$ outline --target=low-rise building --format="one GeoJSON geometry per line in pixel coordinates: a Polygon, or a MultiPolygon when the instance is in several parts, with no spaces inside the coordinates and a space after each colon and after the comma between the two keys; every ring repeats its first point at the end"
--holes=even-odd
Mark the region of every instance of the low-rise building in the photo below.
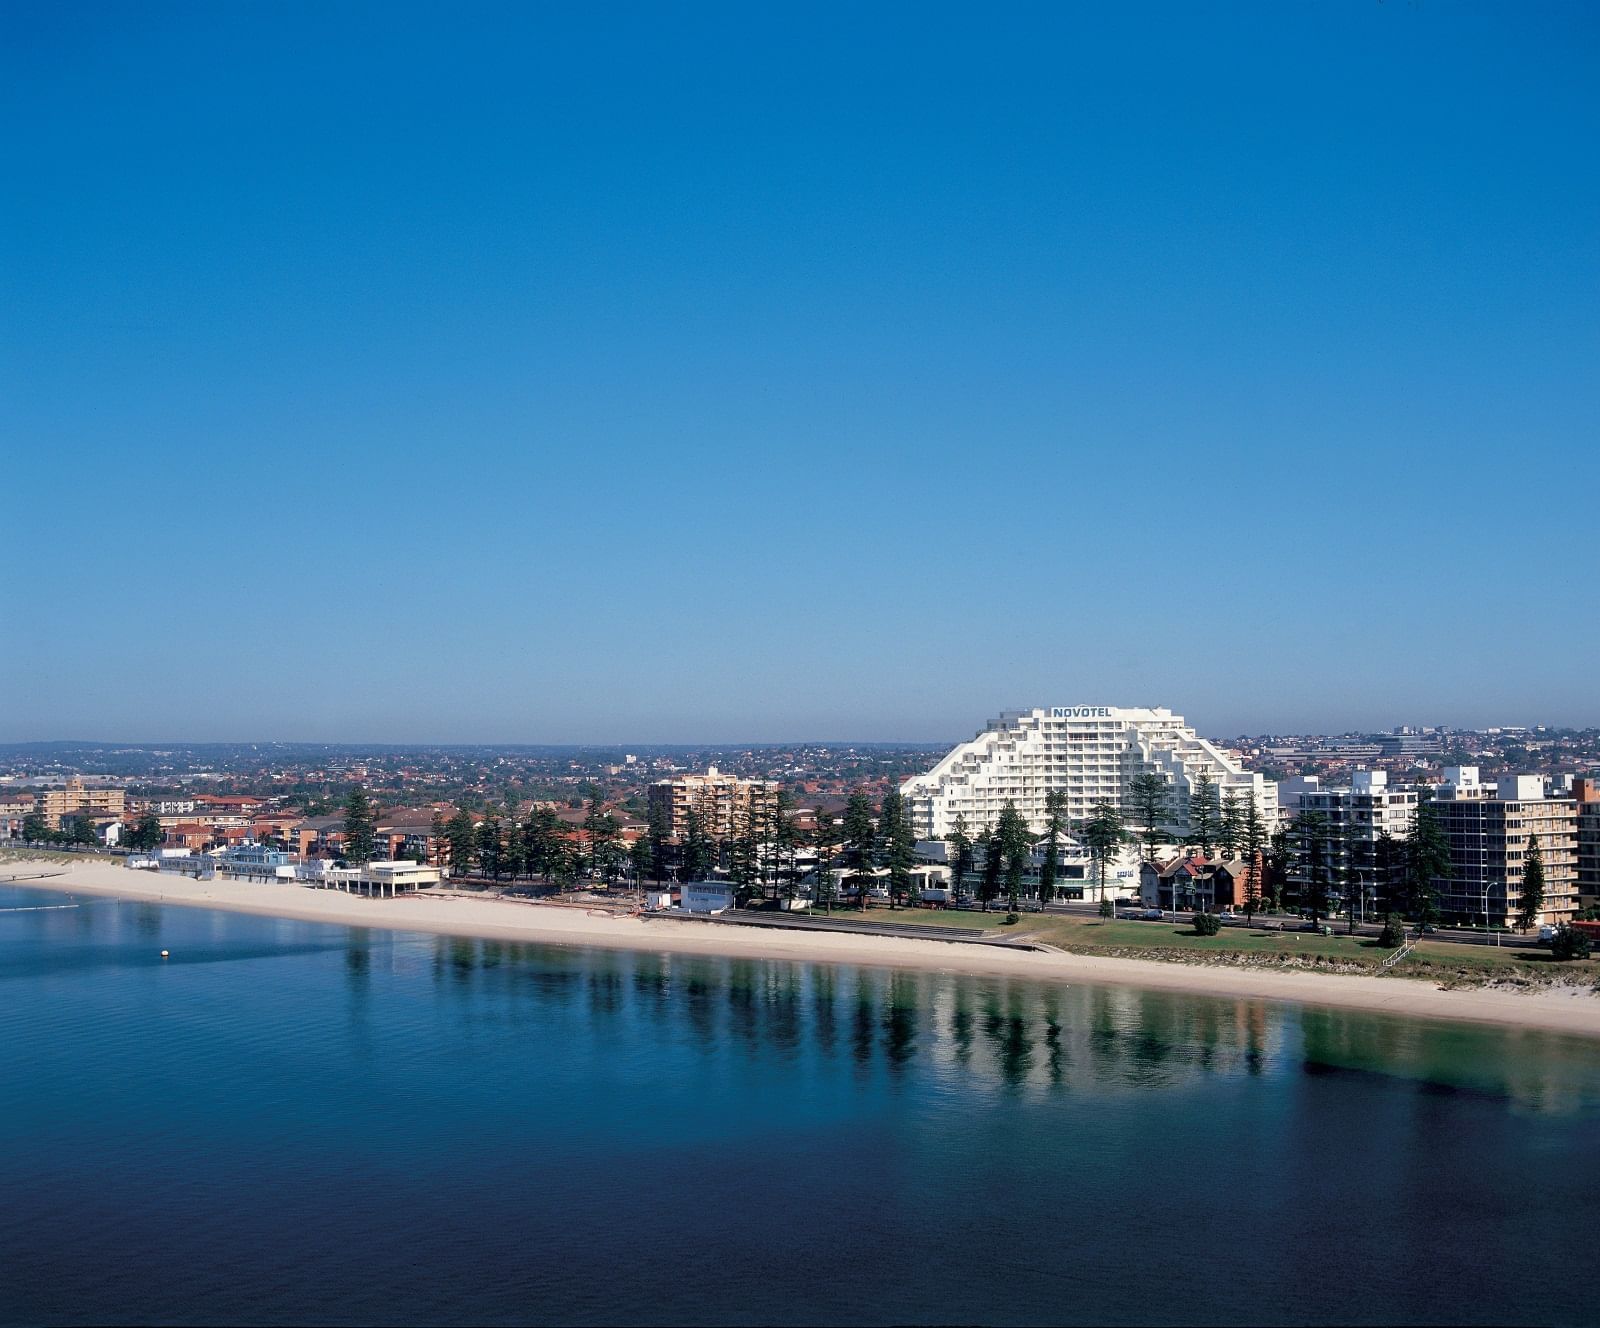
{"type": "Polygon", "coordinates": [[[1260,872],[1259,862],[1254,865],[1242,859],[1218,859],[1189,855],[1175,857],[1164,863],[1146,862],[1140,867],[1140,898],[1143,905],[1164,910],[1215,912],[1244,909],[1250,896],[1253,876],[1260,872]]]}
{"type": "Polygon", "coordinates": [[[390,898],[438,885],[441,879],[441,869],[402,860],[398,861],[373,861],[357,866],[328,868],[320,879],[307,882],[321,888],[337,889],[371,897],[390,898]]]}
{"type": "Polygon", "coordinates": [[[680,907],[686,912],[702,914],[717,914],[732,908],[735,902],[734,887],[729,881],[703,881],[686,882],[680,889],[680,907]]]}
{"type": "Polygon", "coordinates": [[[245,843],[222,850],[214,855],[218,871],[229,876],[266,880],[293,880],[295,876],[295,860],[293,854],[258,843],[245,843]]]}

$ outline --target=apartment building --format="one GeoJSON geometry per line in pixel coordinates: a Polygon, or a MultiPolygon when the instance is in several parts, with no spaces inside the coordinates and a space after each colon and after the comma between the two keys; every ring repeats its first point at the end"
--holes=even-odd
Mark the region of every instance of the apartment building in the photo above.
{"type": "Polygon", "coordinates": [[[1588,777],[1574,779],[1572,789],[1577,815],[1576,833],[1577,886],[1581,908],[1600,907],[1600,779],[1588,777]]]}
{"type": "Polygon", "coordinates": [[[1037,834],[1046,829],[1046,797],[1057,790],[1066,796],[1066,816],[1075,823],[1089,818],[1102,800],[1131,818],[1129,787],[1138,775],[1155,774],[1170,786],[1171,823],[1163,828],[1181,834],[1188,822],[1188,803],[1200,774],[1210,775],[1221,797],[1253,798],[1268,829],[1277,824],[1278,808],[1275,785],[1202,737],[1169,709],[1067,706],[1001,714],[971,741],[958,745],[929,772],[901,784],[918,838],[939,840],[949,835],[959,814],[974,833],[994,824],[1009,799],[1037,834]]]}
{"type": "MultiPolygon", "coordinates": [[[[1287,781],[1279,787],[1285,811],[1298,815],[1315,812],[1325,818],[1327,829],[1321,845],[1327,881],[1341,882],[1341,890],[1349,890],[1358,913],[1377,913],[1399,904],[1389,896],[1399,881],[1393,879],[1398,863],[1384,863],[1380,843],[1385,836],[1397,842],[1410,836],[1419,795],[1415,788],[1392,786],[1385,771],[1360,770],[1352,772],[1350,787],[1322,788],[1314,777],[1287,781]],[[1296,785],[1291,795],[1282,791],[1290,784],[1296,785]]],[[[1298,890],[1307,886],[1298,859],[1288,878],[1298,890]]]]}
{"type": "Polygon", "coordinates": [[[35,811],[45,817],[48,827],[53,830],[60,829],[62,816],[78,812],[97,812],[120,818],[125,814],[125,791],[120,788],[86,787],[81,778],[75,776],[68,780],[65,788],[46,790],[37,795],[35,811]]]}
{"type": "Polygon", "coordinates": [[[777,813],[779,784],[773,781],[753,781],[719,773],[717,767],[710,766],[705,775],[687,774],[655,782],[649,787],[648,800],[651,815],[662,815],[671,841],[681,842],[687,837],[691,812],[698,816],[702,832],[712,839],[730,838],[743,832],[753,816],[757,825],[764,823],[777,813]]]}
{"type": "Polygon", "coordinates": [[[1480,782],[1478,766],[1447,768],[1441,792],[1433,804],[1451,849],[1452,876],[1435,881],[1441,914],[1448,920],[1479,922],[1486,918],[1492,925],[1513,926],[1521,907],[1525,864],[1530,842],[1538,841],[1545,874],[1544,904],[1534,921],[1540,924],[1561,922],[1571,917],[1578,907],[1577,848],[1578,804],[1572,796],[1548,797],[1545,782],[1540,776],[1508,776],[1489,786],[1480,782]]]}

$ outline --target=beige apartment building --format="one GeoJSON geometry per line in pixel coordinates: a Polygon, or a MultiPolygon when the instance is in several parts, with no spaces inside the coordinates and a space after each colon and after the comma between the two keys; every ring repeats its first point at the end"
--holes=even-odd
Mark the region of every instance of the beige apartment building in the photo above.
{"type": "Polygon", "coordinates": [[[53,830],[60,829],[62,816],[84,811],[107,814],[121,818],[125,811],[125,791],[120,788],[87,788],[79,777],[73,776],[63,789],[47,790],[38,794],[34,810],[45,817],[48,827],[53,830]]]}
{"type": "Polygon", "coordinates": [[[680,843],[687,837],[690,812],[698,814],[703,833],[713,839],[727,839],[744,832],[753,816],[759,826],[777,812],[779,784],[773,781],[751,781],[719,773],[714,765],[703,775],[682,775],[653,783],[648,792],[649,808],[654,816],[663,813],[669,839],[680,843]]]}
{"type": "Polygon", "coordinates": [[[1486,916],[1492,925],[1513,926],[1521,906],[1525,864],[1530,843],[1537,839],[1545,871],[1544,903],[1535,920],[1535,924],[1559,923],[1572,917],[1578,908],[1577,806],[1573,797],[1546,797],[1544,781],[1540,776],[1506,776],[1493,785],[1480,784],[1477,767],[1447,768],[1440,797],[1433,803],[1452,852],[1451,878],[1436,880],[1440,910],[1446,920],[1477,922],[1486,916]]]}

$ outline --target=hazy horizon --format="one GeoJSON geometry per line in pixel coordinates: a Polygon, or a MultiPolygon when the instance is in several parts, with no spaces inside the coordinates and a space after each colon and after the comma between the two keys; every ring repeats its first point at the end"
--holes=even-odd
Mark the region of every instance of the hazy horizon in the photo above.
{"type": "MultiPolygon", "coordinates": [[[[317,737],[165,737],[157,739],[124,737],[82,737],[0,738],[0,746],[115,746],[139,749],[180,746],[311,746],[397,749],[468,747],[629,749],[678,749],[811,746],[934,747],[967,741],[984,728],[981,723],[961,733],[928,737],[651,738],[634,735],[608,739],[582,738],[553,739],[529,738],[434,739],[317,737]]],[[[1333,729],[1285,729],[1196,727],[1203,736],[1218,738],[1274,736],[1338,736],[1351,733],[1380,734],[1407,724],[1416,728],[1444,728],[1459,732],[1495,727],[1579,731],[1600,727],[1556,721],[1504,719],[1493,725],[1466,725],[1440,721],[1398,721],[1394,724],[1333,729]]]]}

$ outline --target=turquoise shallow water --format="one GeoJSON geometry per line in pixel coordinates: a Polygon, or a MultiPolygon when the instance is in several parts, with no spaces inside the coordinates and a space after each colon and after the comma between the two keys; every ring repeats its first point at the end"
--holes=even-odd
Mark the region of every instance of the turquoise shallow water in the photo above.
{"type": "Polygon", "coordinates": [[[562,950],[353,929],[105,900],[40,912],[65,896],[1,887],[0,940],[0,1318],[7,1322],[1592,1322],[1584,1287],[1600,1222],[1600,1045],[1555,1036],[1091,986],[1064,987],[812,965],[562,950]]]}

